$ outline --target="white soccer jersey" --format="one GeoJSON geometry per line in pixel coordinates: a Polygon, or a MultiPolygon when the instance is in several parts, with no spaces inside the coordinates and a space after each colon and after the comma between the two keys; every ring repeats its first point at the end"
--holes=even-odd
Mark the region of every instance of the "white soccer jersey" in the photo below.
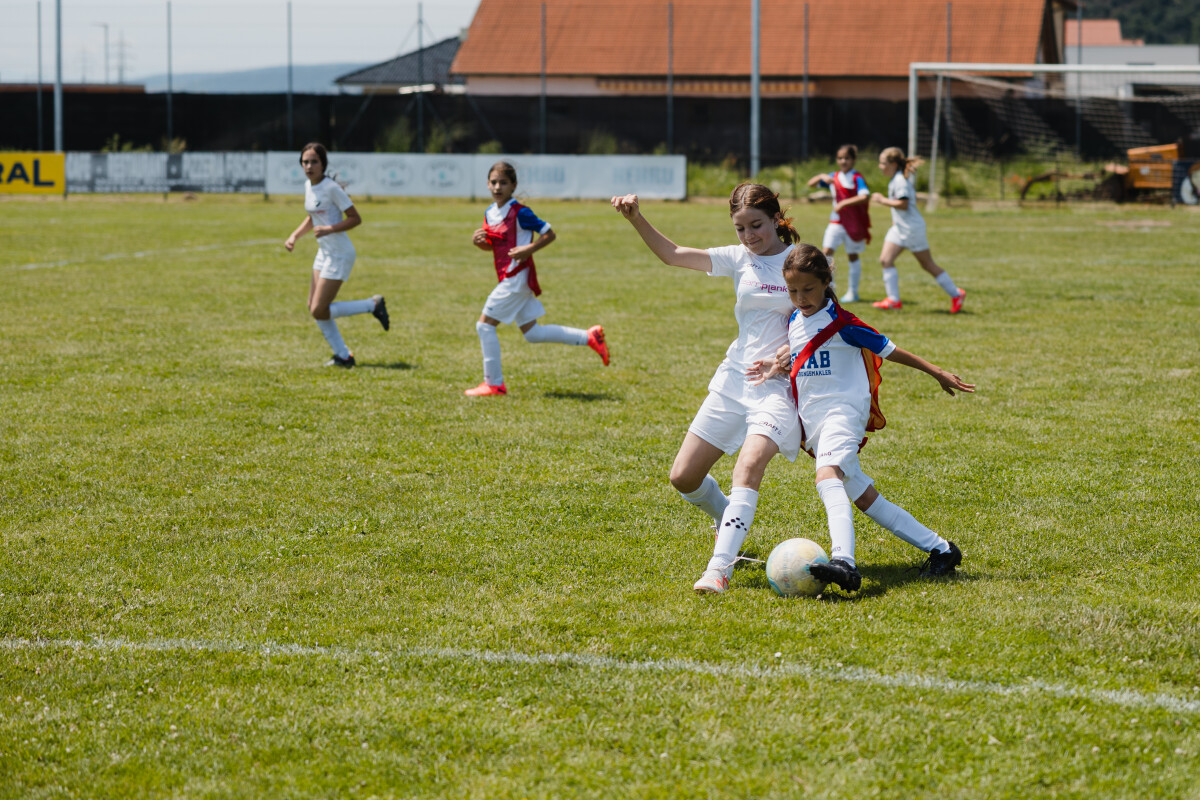
{"type": "MultiPolygon", "coordinates": [[[[866,367],[861,350],[865,347],[885,359],[897,347],[886,336],[864,327],[847,325],[814,352],[797,372],[795,378],[797,407],[807,441],[817,440],[822,423],[830,416],[839,416],[864,430],[870,415],[871,396],[866,367]]],[[[796,311],[790,317],[788,331],[789,347],[793,357],[798,356],[812,338],[837,318],[837,308],[831,300],[825,307],[808,318],[796,311]]]]}
{"type": "MultiPolygon", "coordinates": [[[[329,177],[324,177],[315,187],[309,180],[305,183],[305,209],[312,221],[314,227],[319,226],[334,225],[344,218],[343,212],[353,206],[353,202],[341,186],[329,177]]],[[[331,255],[348,255],[354,253],[354,248],[346,232],[342,231],[317,238],[319,248],[331,255]]]]}
{"type": "Polygon", "coordinates": [[[727,349],[726,356],[710,382],[709,391],[736,398],[744,396],[746,383],[745,371],[754,361],[774,356],[780,345],[787,341],[787,317],[793,309],[782,273],[782,266],[792,246],[788,246],[780,254],[769,256],[755,255],[741,244],[707,250],[713,265],[709,274],[715,277],[733,277],[736,292],[735,317],[738,324],[738,337],[727,349]]]}
{"type": "Polygon", "coordinates": [[[908,240],[918,233],[921,240],[925,238],[925,222],[917,206],[917,193],[911,180],[904,175],[902,170],[898,170],[888,183],[888,198],[894,200],[908,198],[908,206],[906,210],[891,207],[892,226],[901,240],[908,240]]]}

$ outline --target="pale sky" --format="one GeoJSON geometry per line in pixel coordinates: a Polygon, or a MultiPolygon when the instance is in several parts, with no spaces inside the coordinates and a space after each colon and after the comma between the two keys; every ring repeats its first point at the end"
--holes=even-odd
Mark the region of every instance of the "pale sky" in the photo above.
{"type": "MultiPolygon", "coordinates": [[[[376,63],[417,48],[418,4],[424,17],[423,44],[455,35],[469,25],[480,0],[350,0],[343,2],[292,1],[292,64],[376,63]]],[[[105,83],[105,24],[108,37],[108,81],[117,83],[122,67],[126,83],[167,72],[167,0],[127,0],[118,3],[99,0],[61,0],[63,19],[63,80],[67,83],[105,83]]],[[[217,72],[287,65],[287,1],[171,0],[172,69],[174,73],[217,72]]],[[[37,0],[0,0],[0,83],[35,82],[38,73],[37,0]]],[[[41,0],[42,81],[53,84],[55,72],[55,0],[41,0]]]]}

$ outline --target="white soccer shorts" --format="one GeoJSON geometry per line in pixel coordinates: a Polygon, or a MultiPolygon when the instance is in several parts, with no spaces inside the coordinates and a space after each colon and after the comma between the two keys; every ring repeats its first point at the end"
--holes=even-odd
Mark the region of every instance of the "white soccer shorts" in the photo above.
{"type": "Polygon", "coordinates": [[[825,229],[822,247],[825,250],[836,250],[839,246],[843,247],[847,254],[862,254],[866,249],[866,240],[856,241],[852,239],[841,224],[835,223],[829,223],[825,229]]]}
{"type": "Polygon", "coordinates": [[[799,453],[800,433],[796,408],[789,395],[787,382],[781,379],[774,379],[759,386],[746,385],[743,398],[737,399],[713,392],[709,393],[689,427],[689,431],[714,446],[731,455],[738,451],[749,434],[765,435],[779,447],[779,452],[791,461],[795,461],[799,453]]]}
{"type": "Polygon", "coordinates": [[[902,235],[894,225],[886,232],[885,241],[898,245],[914,253],[930,250],[925,227],[911,231],[906,235],[902,235]]]}
{"type": "Polygon", "coordinates": [[[500,282],[493,288],[485,302],[482,313],[505,324],[515,324],[519,327],[536,320],[545,315],[545,309],[540,301],[528,286],[528,271],[525,270],[500,282]]]}

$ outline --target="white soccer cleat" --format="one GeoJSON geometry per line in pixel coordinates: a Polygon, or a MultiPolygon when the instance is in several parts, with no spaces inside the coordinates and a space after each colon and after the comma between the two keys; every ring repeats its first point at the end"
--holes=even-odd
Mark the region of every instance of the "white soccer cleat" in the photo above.
{"type": "Polygon", "coordinates": [[[859,300],[858,293],[851,291],[849,291],[840,298],[840,303],[844,304],[851,303],[857,303],[859,300]]]}
{"type": "Polygon", "coordinates": [[[729,587],[729,579],[725,571],[716,569],[707,569],[693,587],[696,593],[701,595],[722,593],[729,587]]]}

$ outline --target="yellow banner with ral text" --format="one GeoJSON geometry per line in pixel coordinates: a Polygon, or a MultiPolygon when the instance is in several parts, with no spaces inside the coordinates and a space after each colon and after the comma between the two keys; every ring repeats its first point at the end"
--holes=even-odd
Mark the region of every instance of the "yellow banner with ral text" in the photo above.
{"type": "Polygon", "coordinates": [[[65,154],[52,152],[0,152],[0,193],[63,194],[65,190],[65,154]]]}

